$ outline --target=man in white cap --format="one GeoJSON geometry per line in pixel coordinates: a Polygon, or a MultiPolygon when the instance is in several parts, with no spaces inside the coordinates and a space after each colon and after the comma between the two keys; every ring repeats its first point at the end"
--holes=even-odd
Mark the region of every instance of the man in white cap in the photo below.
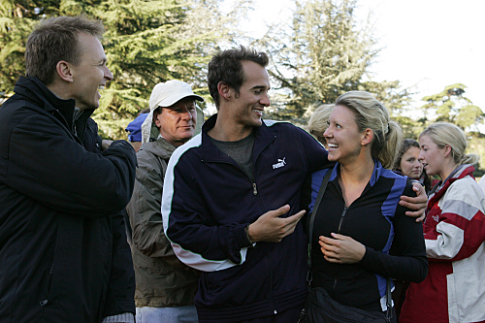
{"type": "MultiPolygon", "coordinates": [[[[193,304],[199,277],[197,272],[180,262],[175,255],[169,241],[164,234],[161,210],[161,202],[164,178],[168,162],[174,150],[194,136],[198,117],[196,101],[203,101],[202,97],[194,94],[189,84],[176,80],[172,80],[155,85],[149,101],[150,112],[142,126],[143,143],[137,154],[138,164],[134,192],[127,209],[133,231],[132,250],[136,281],[135,301],[136,305],[136,321],[143,323],[161,322],[172,323],[197,322],[197,313],[193,304]]],[[[199,117],[203,122],[203,114],[199,112],[199,117]]]]}

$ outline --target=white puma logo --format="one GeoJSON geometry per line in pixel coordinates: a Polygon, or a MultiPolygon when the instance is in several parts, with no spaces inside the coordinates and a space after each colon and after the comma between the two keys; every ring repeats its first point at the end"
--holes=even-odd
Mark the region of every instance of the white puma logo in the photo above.
{"type": "Polygon", "coordinates": [[[277,159],[278,162],[277,163],[272,165],[273,169],[281,168],[282,167],[286,165],[285,157],[282,158],[284,159],[277,159]]]}

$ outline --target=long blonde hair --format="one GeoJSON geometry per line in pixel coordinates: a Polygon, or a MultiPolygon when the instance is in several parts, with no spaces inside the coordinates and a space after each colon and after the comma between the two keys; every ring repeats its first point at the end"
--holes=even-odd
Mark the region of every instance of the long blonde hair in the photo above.
{"type": "Polygon", "coordinates": [[[464,154],[467,147],[467,142],[465,132],[455,125],[448,123],[434,123],[428,127],[421,133],[419,137],[426,135],[442,150],[448,144],[451,148],[451,153],[453,160],[457,165],[470,164],[474,164],[478,162],[479,158],[478,154],[464,154]]]}
{"type": "Polygon", "coordinates": [[[386,107],[382,104],[369,93],[364,91],[350,91],[340,96],[335,103],[336,106],[341,105],[346,107],[353,111],[355,115],[355,120],[359,130],[361,132],[368,128],[373,130],[374,138],[371,144],[371,153],[372,157],[380,161],[383,167],[390,169],[392,168],[402,142],[402,130],[398,124],[390,120],[390,116],[386,107]]]}

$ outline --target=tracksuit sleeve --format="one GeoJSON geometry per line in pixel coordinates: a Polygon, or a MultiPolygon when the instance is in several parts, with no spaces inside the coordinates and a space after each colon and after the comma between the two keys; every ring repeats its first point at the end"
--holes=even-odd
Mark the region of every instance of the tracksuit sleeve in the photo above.
{"type": "Polygon", "coordinates": [[[334,165],[336,163],[328,161],[328,153],[325,149],[322,144],[307,132],[302,129],[297,128],[300,132],[301,143],[304,150],[304,155],[307,160],[308,166],[308,175],[317,171],[334,165]]]}
{"type": "MultiPolygon", "coordinates": [[[[366,246],[366,252],[360,263],[366,269],[385,277],[390,277],[407,281],[420,282],[426,278],[428,269],[428,263],[426,255],[423,233],[422,224],[416,222],[414,218],[405,215],[406,208],[398,206],[395,215],[393,223],[395,235],[391,247],[390,254],[386,254],[381,251],[377,251],[371,248],[366,246]]],[[[411,184],[408,184],[403,194],[409,196],[415,196],[411,184]]]]}
{"type": "Polygon", "coordinates": [[[485,239],[485,222],[484,207],[485,203],[483,195],[478,185],[474,185],[468,178],[463,178],[452,183],[435,208],[431,209],[428,215],[424,228],[426,247],[427,253],[429,258],[440,261],[458,261],[469,257],[475,253],[485,239]]]}
{"type": "Polygon", "coordinates": [[[187,265],[200,271],[209,272],[224,270],[243,263],[246,259],[247,249],[250,245],[244,227],[250,223],[241,224],[237,223],[226,225],[215,225],[211,223],[210,216],[204,213],[207,209],[201,192],[191,173],[194,169],[186,165],[182,167],[179,161],[179,156],[176,151],[170,160],[165,178],[162,200],[162,211],[165,233],[171,242],[175,253],[180,260],[187,265]]]}

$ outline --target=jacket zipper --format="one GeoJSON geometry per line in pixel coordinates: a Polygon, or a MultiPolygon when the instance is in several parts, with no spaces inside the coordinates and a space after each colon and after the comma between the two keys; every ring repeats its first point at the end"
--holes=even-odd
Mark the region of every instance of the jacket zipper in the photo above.
{"type": "MultiPolygon", "coordinates": [[[[338,227],[337,233],[340,234],[341,228],[347,211],[348,207],[345,206],[341,215],[341,216],[338,227]]],[[[333,289],[335,290],[337,283],[337,279],[334,280],[333,289]]]]}
{"type": "Polygon", "coordinates": [[[41,301],[40,304],[41,307],[45,306],[48,302],[48,300],[50,293],[51,285],[52,281],[53,269],[53,264],[50,269],[48,284],[46,299],[41,301]]]}
{"type": "MultiPolygon", "coordinates": [[[[268,145],[269,147],[269,142],[266,146],[261,149],[260,153],[258,153],[255,157],[253,155],[253,165],[254,181],[250,178],[246,176],[252,184],[253,191],[253,195],[256,196],[261,209],[264,213],[266,209],[265,209],[263,204],[261,200],[258,195],[258,192],[256,182],[256,161],[259,156],[259,155],[268,145]]],[[[273,284],[273,269],[271,265],[271,261],[267,261],[269,262],[270,270],[269,269],[270,275],[270,283],[269,298],[271,302],[271,304],[274,304],[273,299],[273,292],[272,288],[273,284]]],[[[239,166],[227,161],[221,160],[217,160],[219,161],[209,161],[212,162],[229,164],[234,166],[238,169],[245,174],[241,169],[239,166]]],[[[268,258],[269,260],[271,255],[269,251],[268,250],[268,258]]],[[[274,312],[275,316],[277,314],[277,310],[275,308],[274,312]]],[[[253,150],[254,152],[254,147],[253,150]]]]}
{"type": "MultiPolygon", "coordinates": [[[[257,187],[256,182],[256,162],[258,158],[262,151],[268,147],[274,140],[274,139],[265,146],[263,147],[262,148],[256,156],[253,155],[253,172],[254,176],[253,189],[253,195],[256,196],[259,204],[263,213],[266,212],[266,208],[264,207],[263,202],[258,195],[257,187]]],[[[269,275],[270,275],[269,280],[269,300],[274,309],[273,314],[277,316],[278,312],[274,305],[273,288],[273,268],[271,260],[271,253],[269,249],[268,251],[268,255],[269,275]]],[[[253,150],[254,152],[254,147],[253,150]]]]}

